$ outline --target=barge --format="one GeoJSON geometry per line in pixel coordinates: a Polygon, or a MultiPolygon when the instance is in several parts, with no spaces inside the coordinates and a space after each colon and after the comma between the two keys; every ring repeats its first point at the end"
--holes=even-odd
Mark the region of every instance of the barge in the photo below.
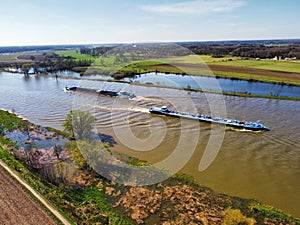
{"type": "Polygon", "coordinates": [[[99,89],[93,89],[78,87],[72,86],[74,87],[67,87],[67,85],[64,89],[65,92],[79,92],[95,94],[107,96],[114,97],[128,98],[132,98],[136,97],[135,94],[129,92],[123,91],[118,92],[99,89]]]}
{"type": "Polygon", "coordinates": [[[168,116],[193,120],[196,120],[202,122],[218,124],[226,126],[235,127],[233,128],[244,129],[254,131],[270,131],[270,129],[266,127],[258,121],[256,122],[252,122],[242,121],[231,119],[215,117],[211,116],[203,115],[202,114],[197,116],[195,115],[184,113],[179,112],[170,110],[165,106],[161,107],[150,107],[149,110],[150,113],[168,116]]]}

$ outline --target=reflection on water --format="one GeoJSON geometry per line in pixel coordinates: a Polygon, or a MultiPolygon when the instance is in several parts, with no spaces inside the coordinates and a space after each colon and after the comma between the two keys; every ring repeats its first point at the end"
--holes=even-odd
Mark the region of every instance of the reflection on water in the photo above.
{"type": "Polygon", "coordinates": [[[77,78],[92,79],[107,80],[111,80],[114,79],[110,76],[106,75],[86,75],[84,74],[82,75],[79,73],[67,70],[62,70],[64,71],[59,71],[51,73],[48,74],[54,75],[73,78],[77,78]]]}
{"type": "Polygon", "coordinates": [[[263,95],[271,95],[285,96],[300,97],[300,87],[274,84],[259,82],[251,82],[243,80],[236,80],[220,78],[217,79],[219,85],[215,85],[215,78],[199,76],[179,75],[172,74],[154,73],[147,73],[149,74],[137,75],[133,78],[125,78],[124,80],[126,81],[165,86],[174,86],[184,88],[190,87],[191,88],[206,90],[215,91],[220,91],[220,87],[223,92],[230,92],[243,93],[263,95]]]}
{"type": "MultiPolygon", "coordinates": [[[[243,80],[239,80],[231,79],[220,78],[216,79],[212,77],[199,76],[181,75],[158,73],[151,72],[153,73],[148,73],[134,76],[133,78],[126,78],[122,79],[123,81],[140,83],[147,84],[152,84],[162,86],[168,86],[184,88],[192,88],[213,91],[222,92],[228,92],[243,93],[261,95],[287,96],[296,97],[300,97],[300,87],[296,86],[292,86],[275,84],[260,82],[251,82],[243,80]]],[[[113,80],[112,76],[104,75],[86,75],[67,70],[50,73],[50,74],[60,76],[73,78],[79,78],[95,80],[113,80]]]]}
{"type": "MultiPolygon", "coordinates": [[[[27,118],[34,123],[57,128],[61,128],[61,124],[70,109],[74,107],[84,109],[91,109],[97,118],[96,128],[103,134],[111,135],[117,143],[113,146],[113,151],[118,151],[142,158],[154,163],[158,162],[169,156],[178,144],[182,135],[183,126],[192,132],[200,129],[194,154],[182,171],[195,177],[200,184],[211,188],[218,192],[248,198],[253,198],[286,211],[300,218],[300,211],[299,207],[300,197],[299,191],[300,185],[300,123],[300,101],[247,98],[224,96],[226,103],[227,117],[252,121],[260,120],[267,126],[271,128],[271,132],[242,132],[226,128],[225,136],[220,151],[210,167],[201,173],[197,170],[212,129],[223,129],[223,127],[202,123],[182,123],[180,119],[151,115],[147,109],[151,106],[171,105],[179,111],[197,113],[209,114],[210,110],[207,100],[208,95],[217,102],[220,95],[213,95],[162,88],[136,86],[127,84],[106,82],[84,81],[49,78],[45,77],[24,79],[22,75],[4,73],[0,73],[0,107],[9,110],[14,109],[17,114],[27,118]],[[115,91],[124,90],[135,93],[138,97],[131,100],[69,93],[62,92],[65,85],[79,85],[83,87],[103,88],[115,91]],[[151,132],[161,127],[167,127],[163,141],[159,142],[151,151],[140,151],[127,146],[131,145],[123,141],[130,138],[133,133],[137,139],[144,140],[151,136],[151,132]],[[121,138],[116,135],[116,131],[123,133],[121,138]],[[129,126],[131,134],[124,132],[129,126]],[[150,125],[156,128],[151,130],[150,125]]],[[[185,141],[182,146],[182,155],[191,145],[191,139],[184,139],[185,141]]],[[[135,146],[143,150],[144,145],[135,146]]]]}

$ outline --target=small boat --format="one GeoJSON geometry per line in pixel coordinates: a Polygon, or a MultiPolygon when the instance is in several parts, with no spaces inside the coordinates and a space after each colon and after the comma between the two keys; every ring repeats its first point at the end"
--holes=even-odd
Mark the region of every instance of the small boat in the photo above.
{"type": "Polygon", "coordinates": [[[165,106],[164,106],[160,108],[158,107],[150,107],[149,110],[150,113],[169,116],[187,119],[201,121],[199,122],[204,122],[218,124],[232,127],[240,129],[243,129],[255,131],[260,131],[264,130],[266,131],[270,131],[270,129],[266,127],[258,121],[256,122],[250,122],[235,120],[224,118],[215,117],[211,116],[203,115],[202,114],[197,116],[196,115],[188,114],[170,110],[165,106]]]}

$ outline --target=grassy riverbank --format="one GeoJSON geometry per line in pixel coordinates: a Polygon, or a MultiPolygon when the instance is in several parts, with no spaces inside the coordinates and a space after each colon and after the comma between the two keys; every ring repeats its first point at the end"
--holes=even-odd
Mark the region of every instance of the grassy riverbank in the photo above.
{"type": "MultiPolygon", "coordinates": [[[[52,183],[41,172],[43,167],[34,167],[30,165],[17,154],[19,148],[17,144],[7,139],[5,132],[14,130],[20,132],[26,131],[29,125],[32,131],[36,129],[35,125],[21,119],[5,111],[0,111],[1,139],[0,158],[13,169],[36,190],[40,193],[54,205],[72,222],[78,224],[96,224],[97,222],[103,224],[136,224],[142,223],[151,224],[186,224],[190,223],[227,224],[239,223],[248,224],[261,224],[266,223],[281,224],[279,223],[300,224],[299,220],[269,206],[264,205],[252,200],[231,197],[214,193],[212,190],[202,187],[191,178],[184,175],[178,174],[160,183],[145,187],[134,187],[122,185],[108,180],[98,175],[89,169],[80,169],[66,158],[61,156],[61,159],[55,161],[55,169],[60,173],[66,174],[67,169],[78,168],[74,171],[76,176],[72,178],[65,175],[59,183],[52,183]],[[66,168],[63,170],[57,170],[59,168],[66,168]]],[[[145,162],[134,159],[130,159],[131,165],[145,165],[145,162]]],[[[125,157],[118,160],[129,160],[125,157]]],[[[58,135],[52,135],[54,138],[58,135]]],[[[67,152],[68,148],[63,150],[67,152]]]]}
{"type": "MultiPolygon", "coordinates": [[[[298,97],[279,96],[271,95],[262,95],[245,93],[235,92],[221,92],[206,90],[197,89],[189,88],[184,88],[169,86],[161,86],[156,84],[152,84],[146,83],[148,84],[138,83],[134,83],[134,85],[142,86],[157,87],[175,89],[180,90],[184,90],[189,91],[206,93],[217,94],[233,96],[241,97],[258,98],[265,98],[272,99],[285,100],[300,101],[300,98],[298,97]]],[[[109,80],[105,82],[119,82],[121,81],[115,80],[109,80]]],[[[131,82],[122,81],[121,82],[125,83],[129,83],[131,82]]]]}
{"type": "MultiPolygon", "coordinates": [[[[89,75],[98,74],[111,75],[115,78],[118,79],[148,72],[157,72],[188,75],[203,76],[211,76],[219,78],[225,78],[238,79],[252,81],[257,81],[280,84],[300,86],[300,62],[295,60],[286,61],[243,59],[236,57],[225,56],[221,58],[214,58],[209,55],[192,55],[177,57],[165,57],[157,58],[142,54],[122,53],[107,54],[100,56],[94,56],[87,54],[80,54],[79,50],[73,49],[54,52],[63,58],[73,58],[76,62],[83,61],[93,62],[92,66],[75,66],[72,70],[81,74],[89,75]]],[[[37,57],[41,57],[41,53],[20,53],[16,54],[0,55],[0,63],[36,63],[33,59],[37,57]]],[[[52,57],[53,53],[51,51],[47,53],[52,57]]],[[[55,65],[55,59],[51,58],[53,62],[55,65]]]]}
{"type": "MultiPolygon", "coordinates": [[[[155,58],[147,60],[136,60],[124,59],[115,60],[119,57],[116,55],[111,55],[96,57],[84,54],[79,54],[74,50],[56,52],[62,56],[69,56],[79,60],[80,59],[94,59],[94,64],[89,69],[87,73],[93,72],[94,73],[106,71],[110,69],[115,71],[119,71],[115,78],[122,78],[127,76],[149,72],[157,72],[177,74],[184,74],[199,76],[213,76],[223,78],[229,78],[253,81],[257,81],[280,84],[293,85],[300,86],[300,61],[286,61],[264,60],[248,60],[237,57],[232,57],[214,58],[208,55],[192,55],[180,57],[162,58],[155,58]]],[[[86,68],[77,68],[77,71],[81,72],[85,71],[86,68]]]]}

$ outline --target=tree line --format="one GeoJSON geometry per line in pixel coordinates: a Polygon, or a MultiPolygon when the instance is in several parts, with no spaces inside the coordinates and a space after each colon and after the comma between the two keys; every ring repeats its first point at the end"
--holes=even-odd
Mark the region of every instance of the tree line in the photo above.
{"type": "Polygon", "coordinates": [[[286,42],[289,44],[284,44],[284,42],[250,42],[241,42],[237,41],[235,42],[205,42],[177,43],[177,45],[157,43],[153,44],[126,45],[112,46],[104,46],[92,48],[85,47],[80,49],[80,54],[87,54],[93,56],[104,56],[112,54],[123,56],[129,60],[136,60],[156,58],[163,58],[167,57],[188,55],[192,53],[206,55],[211,55],[214,57],[223,57],[228,55],[245,58],[254,58],[269,59],[277,57],[286,58],[293,58],[300,59],[300,42],[286,42]]]}
{"type": "Polygon", "coordinates": [[[66,57],[60,56],[54,53],[46,53],[39,55],[22,55],[19,59],[25,61],[11,62],[4,62],[0,63],[0,67],[13,67],[17,70],[23,72],[26,77],[31,73],[36,74],[47,73],[51,73],[59,71],[70,70],[74,69],[76,67],[86,67],[90,66],[93,62],[93,60],[81,59],[83,60],[76,60],[71,57],[66,57]]]}
{"type": "Polygon", "coordinates": [[[143,60],[154,58],[163,58],[175,56],[183,56],[188,55],[191,53],[188,49],[184,48],[179,45],[167,43],[166,44],[162,43],[148,43],[144,44],[129,44],[110,46],[104,46],[92,48],[84,47],[86,48],[80,48],[80,54],[86,54],[94,56],[102,56],[106,57],[110,55],[119,56],[125,60],[130,61],[139,60],[143,60]]]}
{"type": "Polygon", "coordinates": [[[79,48],[85,46],[83,45],[46,45],[44,46],[0,46],[0,53],[14,53],[19,52],[36,51],[43,51],[50,50],[48,51],[59,50],[64,50],[72,48],[79,48]]]}
{"type": "Polygon", "coordinates": [[[246,58],[253,58],[270,59],[276,57],[289,58],[293,58],[300,59],[300,44],[290,44],[292,45],[284,44],[272,44],[268,45],[255,43],[255,44],[248,43],[244,44],[213,44],[189,43],[187,44],[182,44],[182,46],[187,48],[196,54],[212,55],[214,57],[222,57],[228,55],[246,58]]]}

